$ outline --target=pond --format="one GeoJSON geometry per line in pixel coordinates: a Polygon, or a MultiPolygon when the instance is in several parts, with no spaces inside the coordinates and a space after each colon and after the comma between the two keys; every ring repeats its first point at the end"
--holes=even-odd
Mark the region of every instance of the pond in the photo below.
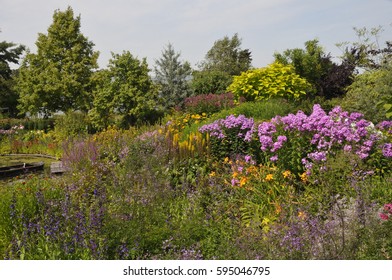
{"type": "Polygon", "coordinates": [[[53,158],[43,157],[45,156],[25,155],[0,155],[0,167],[3,167],[13,165],[21,164],[25,163],[29,163],[44,162],[44,172],[42,172],[46,175],[50,175],[50,166],[52,162],[54,162],[59,161],[53,158]]]}

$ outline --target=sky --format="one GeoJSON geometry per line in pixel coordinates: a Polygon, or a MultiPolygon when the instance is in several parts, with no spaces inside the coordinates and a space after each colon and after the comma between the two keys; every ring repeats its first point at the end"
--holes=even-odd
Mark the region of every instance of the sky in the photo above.
{"type": "Polygon", "coordinates": [[[40,0],[0,0],[0,41],[13,42],[27,46],[31,52],[36,52],[35,44],[39,33],[47,33],[55,10],[65,10],[68,6],[72,7],[74,14],[81,16],[81,33],[95,44],[94,49],[100,52],[99,63],[100,68],[106,68],[112,53],[119,54],[126,50],[140,59],[146,57],[150,68],[154,67],[155,61],[161,58],[164,49],[170,42],[175,50],[181,54],[180,59],[189,61],[194,68],[202,61],[214,42],[227,36],[232,37],[236,32],[242,40],[241,48],[250,50],[253,58],[252,65],[257,68],[265,66],[273,62],[273,53],[295,48],[303,48],[305,41],[318,39],[325,52],[337,57],[342,54],[336,43],[358,40],[353,28],[382,26],[384,30],[379,39],[381,43],[392,40],[392,0],[218,0],[40,0]]]}

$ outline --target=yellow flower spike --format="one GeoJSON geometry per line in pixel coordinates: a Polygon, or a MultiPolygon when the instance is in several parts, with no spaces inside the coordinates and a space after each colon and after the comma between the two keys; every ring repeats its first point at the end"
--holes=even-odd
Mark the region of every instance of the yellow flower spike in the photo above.
{"type": "Polygon", "coordinates": [[[216,175],[216,174],[213,170],[209,175],[211,177],[217,176],[216,175]]]}

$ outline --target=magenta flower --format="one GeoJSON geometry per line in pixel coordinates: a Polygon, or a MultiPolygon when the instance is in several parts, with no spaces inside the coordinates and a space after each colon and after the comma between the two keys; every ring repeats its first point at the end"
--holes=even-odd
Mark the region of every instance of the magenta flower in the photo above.
{"type": "Polygon", "coordinates": [[[390,214],[392,214],[392,204],[388,204],[384,205],[384,210],[390,214]]]}
{"type": "Polygon", "coordinates": [[[379,213],[379,216],[382,220],[387,221],[389,218],[389,216],[383,213],[379,213]]]}

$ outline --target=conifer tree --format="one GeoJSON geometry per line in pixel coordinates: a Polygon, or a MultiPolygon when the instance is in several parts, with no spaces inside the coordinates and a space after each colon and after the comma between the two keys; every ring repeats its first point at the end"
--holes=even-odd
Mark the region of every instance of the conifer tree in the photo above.
{"type": "Polygon", "coordinates": [[[182,62],[180,59],[180,53],[176,53],[172,45],[169,43],[166,48],[162,52],[162,57],[158,60],[155,61],[155,79],[160,88],[160,100],[164,109],[168,109],[183,103],[183,100],[191,95],[191,90],[189,84],[189,78],[192,73],[192,71],[189,61],[182,62]]]}

